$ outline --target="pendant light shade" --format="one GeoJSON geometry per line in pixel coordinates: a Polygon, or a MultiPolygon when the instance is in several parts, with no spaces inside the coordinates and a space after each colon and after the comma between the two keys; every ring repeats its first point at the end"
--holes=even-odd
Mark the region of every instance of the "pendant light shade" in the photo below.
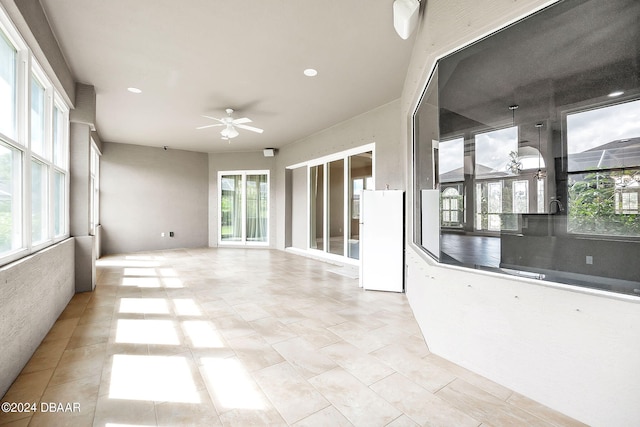
{"type": "Polygon", "coordinates": [[[536,126],[534,127],[538,128],[538,169],[535,175],[534,176],[536,179],[540,181],[545,179],[546,177],[546,172],[541,170],[541,129],[543,125],[543,123],[538,123],[534,125],[536,126]]]}
{"type": "MultiPolygon", "coordinates": [[[[522,170],[523,166],[520,160],[519,155],[519,150],[517,146],[515,151],[511,151],[509,154],[509,161],[506,166],[507,170],[511,173],[515,175],[519,175],[522,170]]],[[[512,111],[512,127],[516,127],[515,120],[515,110],[520,107],[517,105],[511,105],[507,108],[512,111]]]]}

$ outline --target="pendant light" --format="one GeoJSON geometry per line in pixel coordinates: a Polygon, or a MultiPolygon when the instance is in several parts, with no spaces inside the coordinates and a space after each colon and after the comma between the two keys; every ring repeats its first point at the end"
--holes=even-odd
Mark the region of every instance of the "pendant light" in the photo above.
{"type": "Polygon", "coordinates": [[[545,179],[546,177],[546,172],[542,171],[541,166],[541,129],[543,125],[543,123],[536,123],[535,126],[538,130],[538,169],[535,175],[534,176],[537,180],[541,181],[545,179]]]}
{"type": "MultiPolygon", "coordinates": [[[[516,151],[512,151],[508,154],[510,159],[506,166],[508,171],[515,175],[519,175],[522,169],[522,164],[519,159],[518,149],[516,146],[516,151]]],[[[515,110],[519,108],[519,105],[509,105],[509,109],[512,113],[512,127],[515,127],[515,110]]]]}

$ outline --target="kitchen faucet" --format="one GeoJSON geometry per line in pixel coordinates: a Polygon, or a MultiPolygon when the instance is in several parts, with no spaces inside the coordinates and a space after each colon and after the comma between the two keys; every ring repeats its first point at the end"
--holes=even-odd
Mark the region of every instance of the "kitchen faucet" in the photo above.
{"type": "Polygon", "coordinates": [[[564,211],[564,208],[561,202],[558,198],[552,198],[549,204],[549,213],[552,214],[556,214],[560,213],[564,211]],[[554,212],[551,211],[552,207],[555,203],[557,207],[557,210],[554,212]]]}

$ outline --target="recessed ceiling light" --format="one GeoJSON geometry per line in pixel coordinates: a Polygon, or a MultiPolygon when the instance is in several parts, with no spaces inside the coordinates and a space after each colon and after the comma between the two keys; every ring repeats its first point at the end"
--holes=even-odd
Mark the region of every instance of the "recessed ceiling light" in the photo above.
{"type": "Polygon", "coordinates": [[[615,91],[608,94],[608,97],[616,97],[620,96],[624,94],[624,91],[618,90],[619,91],[615,91]]]}
{"type": "Polygon", "coordinates": [[[313,77],[317,76],[318,73],[317,70],[310,68],[304,70],[304,75],[309,77],[313,77]]]}
{"type": "Polygon", "coordinates": [[[142,90],[138,88],[132,87],[127,88],[127,90],[132,93],[136,93],[137,94],[142,93],[142,90]]]}

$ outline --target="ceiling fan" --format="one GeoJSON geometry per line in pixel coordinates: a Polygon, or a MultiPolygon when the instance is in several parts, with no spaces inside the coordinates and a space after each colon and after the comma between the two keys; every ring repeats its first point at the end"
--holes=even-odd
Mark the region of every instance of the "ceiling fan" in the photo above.
{"type": "Polygon", "coordinates": [[[232,118],[233,109],[229,108],[226,109],[227,117],[217,118],[205,115],[203,117],[217,121],[219,123],[197,127],[196,129],[201,129],[224,126],[224,129],[220,132],[223,140],[229,140],[238,136],[239,132],[236,128],[247,130],[258,133],[262,133],[263,129],[251,126],[247,126],[246,123],[252,123],[251,119],[245,117],[236,119],[232,118]]]}

